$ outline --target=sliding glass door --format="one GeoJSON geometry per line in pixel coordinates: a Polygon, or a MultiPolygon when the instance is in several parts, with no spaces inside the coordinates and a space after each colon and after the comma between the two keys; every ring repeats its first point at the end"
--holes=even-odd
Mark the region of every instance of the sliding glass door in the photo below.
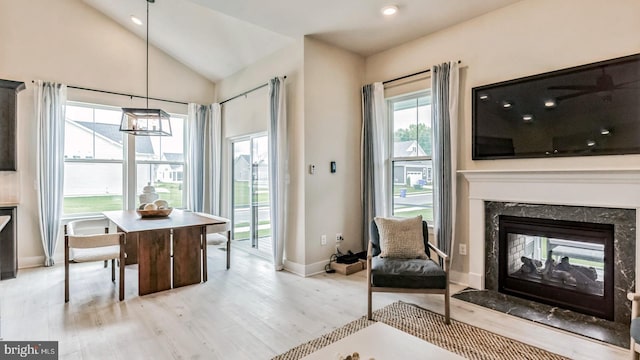
{"type": "Polygon", "coordinates": [[[232,222],[232,237],[236,244],[252,250],[262,255],[271,255],[270,215],[269,200],[270,191],[268,177],[268,143],[266,135],[261,134],[242,138],[232,141],[232,156],[233,192],[232,207],[233,211],[232,222]]]}

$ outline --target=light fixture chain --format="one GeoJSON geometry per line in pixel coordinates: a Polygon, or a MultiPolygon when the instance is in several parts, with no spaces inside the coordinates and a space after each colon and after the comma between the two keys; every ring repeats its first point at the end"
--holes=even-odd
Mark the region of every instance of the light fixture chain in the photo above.
{"type": "Polygon", "coordinates": [[[147,1],[147,11],[146,18],[147,16],[146,27],[146,107],[149,108],[149,1],[147,1]]]}

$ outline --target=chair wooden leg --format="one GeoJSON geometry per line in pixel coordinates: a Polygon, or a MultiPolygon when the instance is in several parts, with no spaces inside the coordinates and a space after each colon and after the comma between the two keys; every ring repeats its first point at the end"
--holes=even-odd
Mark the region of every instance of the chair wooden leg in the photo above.
{"type": "Polygon", "coordinates": [[[367,267],[366,272],[367,270],[367,297],[368,295],[367,302],[367,320],[373,320],[372,317],[372,273],[371,275],[372,267],[372,263],[370,254],[372,253],[372,245],[370,241],[368,247],[367,267]]]}
{"type": "Polygon", "coordinates": [[[445,324],[449,325],[450,323],[450,300],[449,287],[447,286],[445,294],[445,324]]]}
{"type": "Polygon", "coordinates": [[[69,243],[68,238],[69,237],[65,236],[65,303],[69,302],[69,247],[69,243]]]}
{"type": "Polygon", "coordinates": [[[108,260],[104,260],[104,268],[107,268],[108,264],[108,260]]]}
{"type": "Polygon", "coordinates": [[[230,260],[231,242],[231,232],[229,229],[227,232],[227,261],[226,268],[229,269],[230,267],[230,260]]]}
{"type": "Polygon", "coordinates": [[[367,318],[369,320],[373,320],[372,317],[372,293],[369,285],[368,294],[368,300],[367,305],[368,303],[367,318]]]}
{"type": "Polygon", "coordinates": [[[120,247],[119,268],[119,299],[120,301],[124,300],[124,296],[125,284],[124,282],[125,278],[125,251],[126,235],[122,234],[121,237],[120,247]]]}
{"type": "Polygon", "coordinates": [[[112,282],[115,282],[115,259],[113,259],[111,260],[112,274],[112,282]]]}
{"type": "Polygon", "coordinates": [[[640,355],[639,353],[635,351],[635,341],[632,337],[630,340],[630,350],[631,360],[638,360],[640,359],[639,355],[640,355]]]}
{"type": "Polygon", "coordinates": [[[206,227],[203,226],[201,229],[201,240],[202,262],[202,281],[205,282],[208,280],[208,275],[207,250],[206,227]]]}

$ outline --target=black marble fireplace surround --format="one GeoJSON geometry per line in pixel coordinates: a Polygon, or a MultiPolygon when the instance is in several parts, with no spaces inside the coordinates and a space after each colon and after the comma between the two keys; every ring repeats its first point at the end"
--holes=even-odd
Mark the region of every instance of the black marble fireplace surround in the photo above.
{"type": "Polygon", "coordinates": [[[485,290],[479,290],[468,288],[452,296],[455,298],[508,314],[571,332],[625,348],[629,347],[630,302],[626,298],[626,294],[635,288],[635,267],[636,211],[632,209],[602,208],[573,206],[547,205],[501,202],[485,202],[485,290]],[[614,228],[613,254],[614,260],[614,316],[612,321],[541,303],[501,293],[498,288],[499,274],[499,216],[508,216],[585,222],[599,224],[611,224],[614,228]]]}
{"type": "Polygon", "coordinates": [[[614,226],[613,262],[614,266],[613,293],[614,312],[612,321],[628,325],[630,321],[631,305],[626,298],[626,294],[633,291],[635,287],[635,241],[636,237],[635,218],[635,209],[622,209],[531,204],[496,202],[485,202],[485,222],[486,226],[485,243],[486,252],[485,265],[485,289],[498,291],[499,270],[498,266],[499,254],[499,216],[504,215],[534,218],[584,222],[600,224],[610,224],[614,226]]]}
{"type": "Polygon", "coordinates": [[[485,201],[485,290],[466,289],[452,296],[452,297],[498,311],[612,344],[627,349],[629,345],[630,302],[626,298],[626,293],[635,289],[635,269],[636,211],[631,209],[603,208],[571,206],[546,205],[485,201]],[[499,270],[498,264],[499,256],[499,219],[500,215],[545,219],[586,222],[600,224],[613,224],[614,231],[614,320],[611,321],[565,309],[498,292],[499,270]]]}

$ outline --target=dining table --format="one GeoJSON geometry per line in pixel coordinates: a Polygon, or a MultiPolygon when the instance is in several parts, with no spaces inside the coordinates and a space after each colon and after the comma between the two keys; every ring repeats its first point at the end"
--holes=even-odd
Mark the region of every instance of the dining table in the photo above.
{"type": "Polygon", "coordinates": [[[107,211],[103,213],[117,228],[117,232],[122,232],[126,234],[125,246],[126,264],[137,264],[138,270],[138,295],[144,295],[179,287],[207,281],[206,226],[224,224],[230,220],[219,217],[196,213],[186,210],[174,209],[168,216],[152,217],[143,217],[135,210],[107,211]]]}

